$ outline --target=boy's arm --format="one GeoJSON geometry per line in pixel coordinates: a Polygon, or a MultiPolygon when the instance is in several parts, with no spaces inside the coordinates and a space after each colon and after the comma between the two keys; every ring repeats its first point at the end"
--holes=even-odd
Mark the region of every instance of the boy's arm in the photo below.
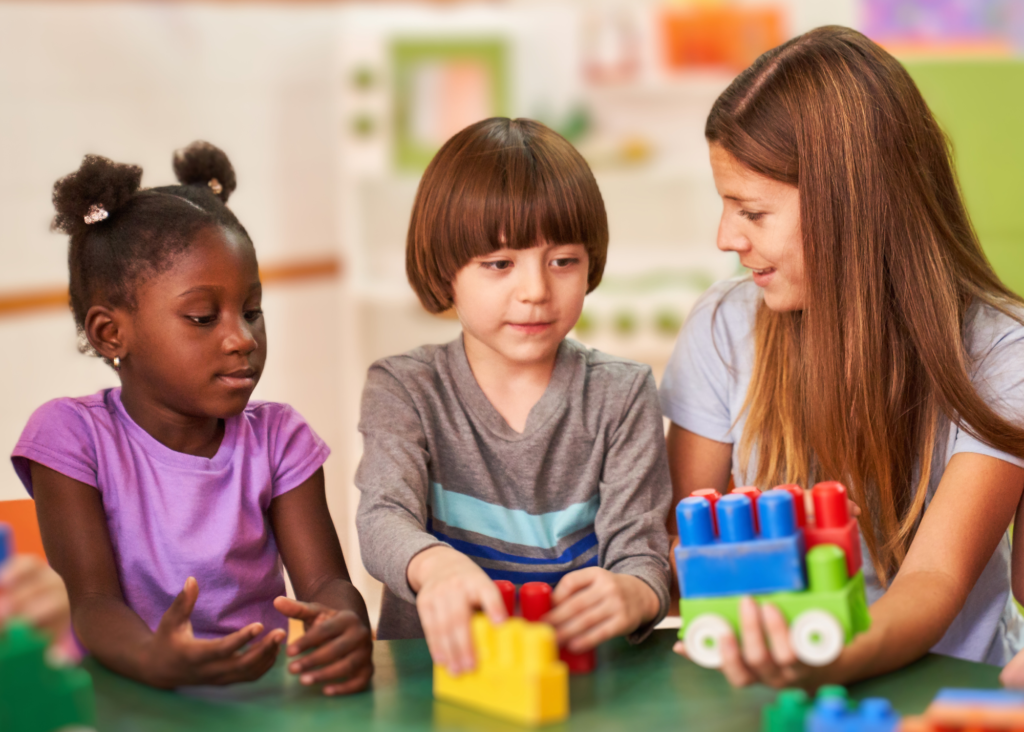
{"type": "Polygon", "coordinates": [[[202,641],[192,638],[189,617],[199,591],[192,579],[168,610],[155,634],[125,602],[118,576],[99,490],[35,462],[31,464],[31,475],[42,538],[51,565],[64,580],[70,597],[73,627],[80,641],[98,660],[116,672],[151,685],[166,688],[187,684],[214,683],[221,684],[257,678],[268,669],[277,653],[273,632],[243,654],[236,652],[263,630],[257,623],[216,641],[202,641]]]}
{"type": "Polygon", "coordinates": [[[632,575],[647,584],[657,597],[659,607],[656,615],[643,623],[629,635],[630,642],[641,642],[666,613],[669,601],[670,566],[668,560],[669,543],[665,526],[672,490],[666,454],[662,416],[653,375],[648,370],[636,379],[627,398],[619,424],[612,436],[605,458],[600,488],[601,498],[595,524],[600,547],[599,565],[617,574],[632,575]]]}
{"type": "Polygon", "coordinates": [[[362,596],[351,582],[338,537],[326,501],[324,472],[322,467],[300,485],[272,500],[269,511],[269,516],[279,550],[292,582],[297,599],[277,598],[274,606],[285,615],[302,620],[306,627],[306,634],[288,647],[288,655],[295,656],[314,648],[311,653],[288,664],[292,673],[302,674],[301,681],[306,684],[328,682],[323,691],[330,695],[347,693],[365,688],[372,674],[372,643],[368,613],[362,596]]]}

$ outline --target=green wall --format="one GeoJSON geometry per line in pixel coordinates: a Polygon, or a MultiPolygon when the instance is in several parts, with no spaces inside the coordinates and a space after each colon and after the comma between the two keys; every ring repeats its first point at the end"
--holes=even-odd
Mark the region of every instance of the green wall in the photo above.
{"type": "Polygon", "coordinates": [[[1024,296],[1024,60],[905,60],[904,64],[915,80],[936,117],[952,140],[961,184],[972,220],[989,259],[1005,284],[1024,296]]]}

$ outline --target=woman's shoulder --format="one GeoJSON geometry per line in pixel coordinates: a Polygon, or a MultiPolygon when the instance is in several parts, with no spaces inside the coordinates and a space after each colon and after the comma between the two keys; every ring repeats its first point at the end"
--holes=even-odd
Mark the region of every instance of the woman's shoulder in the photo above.
{"type": "Polygon", "coordinates": [[[702,319],[710,322],[713,317],[717,326],[719,317],[727,325],[739,324],[749,328],[755,317],[758,306],[762,300],[762,292],[749,276],[739,276],[715,283],[704,292],[694,305],[687,320],[702,319]]]}
{"type": "Polygon", "coordinates": [[[970,357],[977,362],[1000,356],[1008,351],[1014,352],[1018,358],[1024,354],[1024,305],[1013,302],[1008,303],[1001,309],[985,302],[976,302],[968,309],[964,326],[964,345],[970,357]]]}

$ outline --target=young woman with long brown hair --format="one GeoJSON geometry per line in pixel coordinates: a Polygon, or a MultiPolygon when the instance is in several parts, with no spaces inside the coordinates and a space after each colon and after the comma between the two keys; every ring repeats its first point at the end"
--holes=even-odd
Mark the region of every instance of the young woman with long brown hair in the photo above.
{"type": "Polygon", "coordinates": [[[715,182],[724,205],[717,247],[736,252],[753,277],[716,284],[696,306],[682,333],[661,387],[662,408],[672,422],[667,439],[676,501],[698,488],[752,484],[766,489],[778,484],[841,480],[859,507],[873,624],[825,668],[809,668],[795,659],[781,612],[769,605],[741,604],[741,640],[722,639],[723,672],[735,686],[760,681],[776,686],[847,682],[899,668],[930,651],[1002,665],[1024,644],[1024,625],[1011,600],[1008,528],[1024,486],[1024,303],[997,278],[984,255],[958,190],[949,145],[908,73],[893,57],[855,30],[826,26],[796,38],[762,56],[718,98],[705,125],[715,182]]]}

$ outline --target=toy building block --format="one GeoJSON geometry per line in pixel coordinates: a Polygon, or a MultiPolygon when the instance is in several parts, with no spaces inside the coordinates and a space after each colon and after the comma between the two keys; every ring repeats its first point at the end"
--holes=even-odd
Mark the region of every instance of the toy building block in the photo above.
{"type": "Polygon", "coordinates": [[[850,516],[846,488],[840,483],[833,481],[817,483],[811,490],[816,519],[813,524],[808,523],[804,530],[807,549],[823,544],[835,544],[843,549],[847,557],[847,569],[849,576],[853,576],[861,569],[862,563],[860,536],[856,518],[850,516]]]}
{"type": "MultiPolygon", "coordinates": [[[[531,582],[523,584],[519,592],[520,608],[522,617],[528,621],[536,622],[551,609],[551,597],[552,589],[548,584],[541,582],[531,582]]],[[[574,653],[565,648],[560,648],[559,657],[567,666],[571,674],[591,673],[596,668],[596,649],[581,653],[574,653]]]]}
{"type": "Polygon", "coordinates": [[[800,486],[793,484],[784,484],[775,487],[771,490],[783,490],[790,493],[794,499],[794,507],[796,514],[796,523],[799,528],[804,528],[806,525],[806,513],[805,492],[800,486]]]}
{"type": "Polygon", "coordinates": [[[544,623],[531,623],[519,618],[511,618],[498,626],[493,625],[481,612],[472,617],[471,627],[477,666],[473,671],[453,677],[442,665],[434,665],[434,697],[523,724],[536,725],[563,720],[569,715],[568,668],[558,658],[554,629],[544,623]]]}
{"type": "Polygon", "coordinates": [[[760,533],[757,499],[761,496],[761,491],[757,488],[753,486],[743,486],[735,488],[731,493],[733,494],[744,495],[751,499],[754,527],[754,533],[760,533]]]}
{"type": "Polygon", "coordinates": [[[811,707],[811,703],[805,691],[798,689],[787,689],[780,692],[774,703],[767,706],[763,709],[762,720],[762,732],[805,732],[805,718],[811,707]]]}
{"type": "Polygon", "coordinates": [[[690,497],[702,497],[707,499],[711,506],[711,510],[713,529],[717,536],[718,530],[717,519],[715,513],[715,507],[718,501],[722,496],[717,490],[710,488],[696,490],[690,493],[690,497]]]}
{"type": "Polygon", "coordinates": [[[942,689],[926,710],[925,719],[938,729],[1003,730],[1024,730],[1024,691],[998,690],[942,689]]]}
{"type": "Polygon", "coordinates": [[[47,643],[42,636],[22,621],[12,620],[0,631],[0,706],[0,730],[16,732],[47,732],[68,726],[92,726],[95,721],[95,703],[91,677],[83,669],[51,666],[46,659],[47,643]]]}
{"type": "Polygon", "coordinates": [[[512,582],[505,580],[496,580],[495,583],[502,595],[503,601],[505,605],[508,616],[512,618],[515,614],[516,594],[515,586],[512,582]]]}
{"type": "Polygon", "coordinates": [[[899,716],[893,709],[889,701],[881,698],[866,698],[858,705],[850,703],[844,696],[830,696],[822,697],[820,693],[806,719],[806,732],[896,732],[900,722],[899,716]]]}
{"type": "Polygon", "coordinates": [[[13,554],[13,537],[11,529],[9,525],[4,523],[0,523],[0,564],[2,564],[7,558],[13,554]]]}
{"type": "Polygon", "coordinates": [[[784,491],[768,491],[759,500],[762,526],[760,536],[755,536],[752,501],[746,495],[731,493],[718,500],[716,506],[718,533],[716,538],[711,516],[711,504],[706,498],[691,496],[680,501],[677,508],[677,520],[680,542],[675,551],[681,596],[691,599],[742,594],[756,594],[783,591],[799,591],[805,589],[803,534],[796,526],[792,497],[784,491]]]}

